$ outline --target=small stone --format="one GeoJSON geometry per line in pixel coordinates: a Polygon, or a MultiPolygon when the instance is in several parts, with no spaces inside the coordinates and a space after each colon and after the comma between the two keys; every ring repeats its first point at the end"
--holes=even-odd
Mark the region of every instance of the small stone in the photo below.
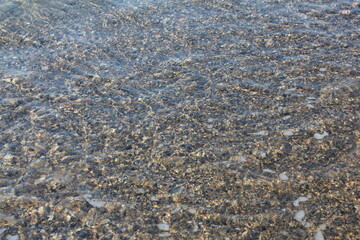
{"type": "Polygon", "coordinates": [[[268,47],[273,47],[274,45],[274,43],[272,39],[267,39],[265,45],[265,47],[270,48],[268,47]]]}
{"type": "Polygon", "coordinates": [[[93,197],[89,194],[84,194],[83,197],[88,203],[94,207],[99,208],[103,207],[106,203],[107,202],[101,201],[96,201],[90,198],[93,197]]]}
{"type": "Polygon", "coordinates": [[[246,158],[242,156],[239,156],[237,160],[239,162],[246,162],[246,158]]]}
{"type": "Polygon", "coordinates": [[[305,105],[309,108],[314,108],[314,105],[310,104],[305,105]]]}
{"type": "Polygon", "coordinates": [[[14,158],[14,157],[15,156],[10,153],[6,153],[4,157],[3,155],[3,158],[4,160],[9,162],[10,161],[14,158]]]}
{"type": "Polygon", "coordinates": [[[16,224],[17,221],[16,221],[15,217],[9,214],[2,214],[0,211],[0,223],[1,227],[3,225],[12,225],[16,224]]]}
{"type": "Polygon", "coordinates": [[[78,231],[75,233],[78,238],[83,239],[89,239],[91,236],[91,232],[88,230],[85,229],[83,230],[78,231]]]}
{"type": "Polygon", "coordinates": [[[190,208],[188,209],[189,213],[195,214],[196,212],[196,210],[192,208],[190,208]]]}
{"type": "Polygon", "coordinates": [[[263,172],[266,173],[272,173],[272,174],[276,173],[276,172],[270,169],[263,169],[263,172]]]}
{"type": "Polygon", "coordinates": [[[39,207],[38,212],[40,216],[44,215],[45,211],[45,210],[44,206],[40,206],[42,207],[39,207]]]}
{"type": "Polygon", "coordinates": [[[48,71],[49,69],[49,67],[47,66],[43,66],[40,68],[44,71],[48,71]]]}
{"type": "Polygon", "coordinates": [[[322,134],[318,133],[316,133],[314,134],[314,138],[318,140],[322,139],[327,136],[329,135],[325,130],[322,134]]]}
{"type": "Polygon", "coordinates": [[[170,230],[170,226],[169,225],[165,223],[162,223],[157,225],[159,229],[159,230],[164,231],[169,231],[170,230]]]}
{"type": "Polygon", "coordinates": [[[36,159],[30,162],[29,165],[30,166],[34,168],[40,168],[45,166],[47,162],[48,161],[44,158],[38,158],[40,159],[36,159]]]}
{"type": "Polygon", "coordinates": [[[286,120],[291,118],[291,116],[289,115],[285,116],[281,119],[286,120]]]}
{"type": "Polygon", "coordinates": [[[325,230],[326,228],[326,224],[321,224],[319,227],[320,230],[325,230]]]}
{"type": "Polygon", "coordinates": [[[267,132],[263,130],[261,131],[256,132],[252,133],[248,133],[251,135],[258,136],[267,134],[265,133],[267,132]]]}
{"type": "Polygon", "coordinates": [[[309,228],[311,225],[311,223],[307,222],[302,222],[302,224],[305,228],[309,228]]]}
{"type": "Polygon", "coordinates": [[[298,207],[300,202],[304,202],[308,200],[310,198],[306,197],[300,197],[294,201],[293,204],[295,207],[298,207]]]}
{"type": "Polygon", "coordinates": [[[193,232],[197,232],[199,229],[198,225],[197,224],[193,218],[194,229],[193,227],[193,232]]]}
{"type": "Polygon", "coordinates": [[[6,98],[8,99],[3,99],[0,103],[0,107],[1,105],[5,106],[8,106],[17,107],[23,102],[22,99],[18,98],[6,98]]]}
{"type": "Polygon", "coordinates": [[[183,208],[179,207],[176,207],[175,209],[170,212],[173,214],[181,210],[183,208]]]}
{"type": "Polygon", "coordinates": [[[288,130],[284,130],[283,133],[284,136],[292,136],[294,133],[292,131],[288,130]]]}
{"type": "Polygon", "coordinates": [[[265,158],[266,157],[266,153],[262,151],[259,152],[259,153],[262,158],[265,158]]]}
{"type": "Polygon", "coordinates": [[[296,219],[297,221],[302,223],[302,219],[305,217],[305,213],[302,209],[301,211],[297,212],[294,217],[295,221],[296,219]]]}
{"type": "Polygon", "coordinates": [[[317,240],[324,240],[325,239],[321,230],[318,230],[315,234],[314,239],[317,240]]]}
{"type": "Polygon", "coordinates": [[[19,235],[7,235],[6,238],[6,240],[19,240],[19,235]]]}
{"type": "Polygon", "coordinates": [[[160,232],[159,237],[170,237],[171,235],[172,234],[167,232],[165,233],[161,233],[160,232]]]}
{"type": "Polygon", "coordinates": [[[153,196],[149,199],[152,201],[159,201],[159,199],[154,196],[153,196]]]}
{"type": "Polygon", "coordinates": [[[245,157],[241,156],[237,155],[239,156],[234,156],[230,158],[231,163],[229,163],[225,166],[227,167],[231,167],[230,166],[234,165],[234,163],[242,163],[247,161],[245,157]]]}
{"type": "Polygon", "coordinates": [[[279,177],[281,180],[286,181],[289,179],[287,175],[283,174],[280,174],[279,177]]]}
{"type": "Polygon", "coordinates": [[[340,14],[345,15],[350,15],[351,13],[351,11],[349,10],[342,10],[340,13],[340,14]]]}

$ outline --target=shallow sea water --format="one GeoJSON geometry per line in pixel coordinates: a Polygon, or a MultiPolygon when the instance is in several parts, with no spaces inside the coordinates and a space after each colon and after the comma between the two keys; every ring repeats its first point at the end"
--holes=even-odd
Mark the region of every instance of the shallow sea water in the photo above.
{"type": "Polygon", "coordinates": [[[359,127],[360,85],[359,68],[360,2],[352,1],[179,0],[97,1],[93,0],[25,1],[0,0],[0,237],[15,239],[152,239],[160,238],[179,239],[338,239],[355,239],[359,234],[359,127]]]}

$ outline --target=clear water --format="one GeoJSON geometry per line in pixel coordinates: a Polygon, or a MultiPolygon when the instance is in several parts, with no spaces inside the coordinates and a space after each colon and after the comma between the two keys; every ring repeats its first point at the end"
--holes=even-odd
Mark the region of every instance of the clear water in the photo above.
{"type": "MultiPolygon", "coordinates": [[[[263,130],[276,130],[290,127],[303,128],[305,119],[284,124],[278,119],[292,112],[305,112],[311,108],[308,104],[326,102],[336,98],[333,92],[340,89],[345,100],[355,96],[359,89],[359,4],[352,1],[234,1],[230,0],[154,1],[7,1],[1,0],[0,5],[0,49],[1,99],[18,98],[31,109],[46,109],[58,117],[63,115],[60,104],[72,106],[72,101],[88,101],[83,110],[88,119],[73,113],[72,118],[90,123],[99,120],[115,129],[121,129],[118,118],[133,124],[124,135],[129,136],[133,126],[155,124],[155,117],[189,114],[199,121],[197,128],[204,128],[208,118],[215,118],[219,125],[216,133],[237,131],[252,132],[263,130]],[[195,105],[197,110],[190,110],[195,105]]],[[[8,111],[3,109],[2,132],[19,123],[7,117],[8,111]]],[[[74,130],[64,127],[51,130],[72,135],[74,130]]],[[[18,121],[32,125],[26,117],[18,121]]],[[[320,131],[323,127],[314,122],[314,126],[320,131]]],[[[59,122],[70,120],[66,117],[59,122]]],[[[220,140],[213,137],[215,143],[220,140]]],[[[81,124],[74,128],[82,128],[81,124]]],[[[83,136],[84,132],[77,130],[83,136]]]]}
{"type": "MultiPolygon", "coordinates": [[[[86,0],[29,1],[0,0],[0,150],[3,174],[17,167],[14,174],[7,174],[2,187],[14,187],[19,195],[25,194],[21,184],[46,176],[65,175],[94,168],[104,174],[96,179],[124,176],[133,170],[153,180],[166,175],[167,181],[188,186],[186,177],[171,181],[171,173],[160,173],[163,166],[157,165],[162,159],[174,157],[186,158],[186,164],[172,166],[178,173],[202,165],[233,161],[240,153],[251,163],[244,163],[249,172],[257,173],[246,177],[253,177],[263,173],[262,168],[290,174],[295,169],[308,172],[318,169],[322,177],[331,170],[347,167],[341,160],[354,153],[358,129],[360,9],[358,2],[343,0],[312,1],[250,0],[148,0],[106,1],[86,0]],[[325,130],[328,134],[329,142],[308,142],[317,133],[322,134],[325,130]],[[34,170],[37,163],[45,159],[47,164],[34,170]],[[79,168],[79,162],[87,167],[79,168]]],[[[78,179],[78,185],[67,184],[68,191],[87,193],[98,191],[111,198],[111,188],[100,188],[78,179]]],[[[235,163],[227,166],[241,172],[235,163]]]]}
{"type": "MultiPolygon", "coordinates": [[[[236,145],[230,143],[250,132],[268,131],[273,133],[291,128],[297,131],[322,131],[326,126],[311,116],[317,112],[322,112],[318,118],[327,118],[330,114],[320,105],[329,103],[340,97],[344,103],[331,111],[330,115],[353,104],[351,98],[357,95],[359,88],[359,4],[349,1],[233,1],[229,0],[167,1],[60,1],[0,1],[0,51],[1,97],[3,101],[2,132],[22,131],[20,126],[33,129],[44,128],[55,134],[68,135],[75,146],[88,154],[106,154],[115,151],[116,139],[100,143],[99,152],[86,145],[88,133],[95,136],[108,127],[123,136],[129,144],[142,142],[131,137],[136,127],[149,147],[162,143],[153,136],[178,145],[188,144],[195,149],[211,150],[195,142],[202,141],[224,148],[244,149],[243,144],[257,143],[259,138],[248,136],[236,145]],[[17,99],[13,105],[25,107],[28,114],[13,120],[7,108],[9,99],[17,99]],[[179,122],[184,126],[182,134],[174,130],[169,138],[163,131],[171,125],[175,130],[179,122]],[[286,122],[282,119],[293,114],[299,114],[286,122]],[[47,118],[54,119],[56,127],[50,126],[47,118]],[[213,133],[205,137],[199,137],[203,131],[213,133]],[[180,135],[189,136],[189,142],[180,135]],[[190,127],[195,127],[196,131],[191,133],[190,127]],[[185,120],[186,116],[195,121],[185,120]]],[[[160,150],[161,154],[179,152],[176,147],[171,150],[160,150]]],[[[266,139],[270,142],[278,137],[269,135],[266,139]]],[[[31,132],[24,135],[31,139],[31,132]]],[[[339,113],[339,119],[346,117],[339,113]]],[[[10,140],[4,139],[4,144],[10,140]]],[[[45,146],[46,152],[50,146],[45,146]]]]}

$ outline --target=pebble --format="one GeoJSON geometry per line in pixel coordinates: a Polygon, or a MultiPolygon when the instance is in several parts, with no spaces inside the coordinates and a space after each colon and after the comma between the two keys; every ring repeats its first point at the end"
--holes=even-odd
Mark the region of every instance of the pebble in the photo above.
{"type": "Polygon", "coordinates": [[[314,134],[314,138],[318,140],[322,139],[327,136],[329,135],[325,130],[322,134],[318,133],[316,133],[314,134]]]}
{"type": "Polygon", "coordinates": [[[19,240],[19,235],[7,235],[6,238],[6,240],[19,240]]]}
{"type": "Polygon", "coordinates": [[[276,172],[270,169],[263,169],[263,172],[266,173],[276,173],[276,172]]]}
{"type": "Polygon", "coordinates": [[[161,233],[160,232],[159,237],[170,237],[171,235],[172,234],[167,232],[165,233],[161,233]]]}
{"type": "Polygon", "coordinates": [[[89,194],[84,194],[83,197],[88,203],[94,207],[99,208],[103,207],[106,203],[107,202],[101,201],[96,201],[90,198],[93,197],[89,194]]]}
{"type": "Polygon", "coordinates": [[[159,201],[159,199],[154,196],[153,196],[149,199],[152,201],[159,201]]]}
{"type": "Polygon", "coordinates": [[[283,174],[280,174],[279,177],[281,180],[286,181],[289,179],[287,175],[283,174]]]}
{"type": "Polygon", "coordinates": [[[309,108],[314,108],[314,105],[310,104],[305,105],[309,108]]]}
{"type": "Polygon", "coordinates": [[[47,161],[45,158],[40,158],[36,159],[30,162],[29,165],[30,166],[34,168],[40,168],[46,165],[47,161]]]}
{"type": "Polygon", "coordinates": [[[192,208],[190,208],[188,209],[189,213],[195,214],[196,212],[196,210],[192,208]]]}
{"type": "Polygon", "coordinates": [[[209,123],[214,122],[214,119],[213,118],[209,118],[208,121],[209,123]]]}
{"type": "Polygon", "coordinates": [[[281,119],[286,120],[291,118],[291,116],[289,115],[285,116],[281,119]]]}
{"type": "Polygon", "coordinates": [[[8,106],[17,107],[23,102],[21,98],[6,98],[8,99],[4,99],[0,102],[0,106],[8,106]]]}
{"type": "Polygon", "coordinates": [[[231,161],[238,162],[246,162],[246,158],[242,156],[235,156],[231,158],[231,161]]]}
{"type": "Polygon", "coordinates": [[[266,131],[264,130],[256,132],[252,133],[248,133],[251,135],[258,136],[266,134],[266,131]]]}
{"type": "Polygon", "coordinates": [[[305,213],[302,209],[301,211],[297,212],[294,217],[294,219],[301,223],[304,222],[301,220],[305,217],[305,213]]]}
{"type": "Polygon", "coordinates": [[[163,223],[157,225],[159,229],[159,230],[164,231],[169,231],[170,229],[170,228],[169,224],[163,223]]]}
{"type": "Polygon", "coordinates": [[[175,209],[170,212],[173,214],[181,210],[183,208],[179,207],[176,207],[175,209]]]}
{"type": "Polygon", "coordinates": [[[283,133],[284,136],[292,136],[294,133],[290,130],[284,130],[283,133]]]}
{"type": "Polygon", "coordinates": [[[49,67],[47,66],[41,66],[41,70],[46,71],[50,70],[49,69],[49,67]]]}
{"type": "Polygon", "coordinates": [[[326,224],[321,224],[319,227],[320,230],[325,230],[326,228],[326,224]]]}
{"type": "Polygon", "coordinates": [[[311,223],[307,222],[302,222],[302,224],[305,228],[309,228],[311,225],[311,223]]]}
{"type": "Polygon", "coordinates": [[[197,224],[193,218],[194,229],[193,227],[193,232],[197,232],[199,229],[198,225],[197,224]]]}
{"type": "Polygon", "coordinates": [[[314,239],[317,240],[324,240],[325,239],[321,230],[318,230],[315,234],[314,239]]]}
{"type": "Polygon", "coordinates": [[[294,201],[293,204],[295,207],[298,207],[300,202],[304,202],[308,200],[310,198],[306,197],[300,197],[294,201]]]}
{"type": "Polygon", "coordinates": [[[290,88],[286,90],[284,91],[286,92],[293,92],[297,90],[296,88],[290,88]]]}
{"type": "Polygon", "coordinates": [[[4,157],[3,155],[3,159],[6,161],[11,161],[14,157],[15,156],[10,153],[6,153],[4,157]]]}

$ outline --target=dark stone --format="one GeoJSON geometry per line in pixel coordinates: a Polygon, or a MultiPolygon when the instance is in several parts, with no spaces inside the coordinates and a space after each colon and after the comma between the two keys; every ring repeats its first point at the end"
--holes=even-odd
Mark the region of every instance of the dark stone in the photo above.
{"type": "Polygon", "coordinates": [[[83,229],[85,230],[81,230],[75,233],[76,236],[82,239],[90,239],[92,236],[92,234],[90,230],[89,230],[83,229]]]}

